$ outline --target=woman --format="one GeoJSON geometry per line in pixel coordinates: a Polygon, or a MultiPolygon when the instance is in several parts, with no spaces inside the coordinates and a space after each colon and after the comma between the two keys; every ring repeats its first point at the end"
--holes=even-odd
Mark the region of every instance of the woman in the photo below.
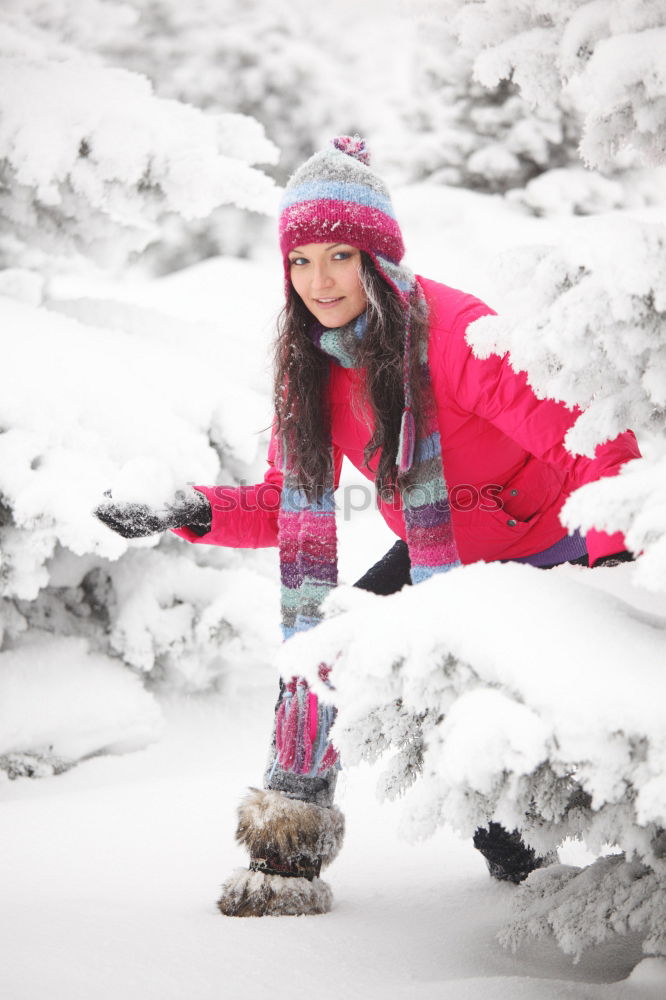
{"type": "MultiPolygon", "coordinates": [[[[343,454],[376,485],[380,510],[400,540],[356,585],[383,595],[476,560],[515,560],[546,568],[566,561],[589,563],[629,558],[622,535],[565,533],[557,514],[570,492],[585,483],[613,473],[640,452],[630,431],[598,448],[594,459],[570,456],[561,442],[578,414],[551,400],[539,400],[503,357],[474,358],[464,334],[469,323],[493,311],[473,296],[414,275],[401,262],[405,248],[385,184],[371,171],[362,139],[341,136],[299,168],[285,188],[279,222],[286,300],[277,337],[274,396],[276,417],[264,483],[248,488],[198,486],[162,514],[137,505],[104,504],[95,513],[127,538],[170,528],[190,542],[245,547],[278,546],[281,564],[283,637],[318,624],[323,598],[337,583],[335,496],[343,454]]],[[[340,760],[328,736],[335,712],[309,692],[303,679],[281,681],[272,745],[262,790],[253,789],[240,806],[237,839],[250,850],[250,868],[236,873],[224,884],[218,908],[229,915],[323,913],[331,906],[331,892],[318,875],[340,850],[345,822],[332,800],[340,760]]],[[[495,877],[518,881],[545,861],[494,822],[474,836],[495,877]]]]}

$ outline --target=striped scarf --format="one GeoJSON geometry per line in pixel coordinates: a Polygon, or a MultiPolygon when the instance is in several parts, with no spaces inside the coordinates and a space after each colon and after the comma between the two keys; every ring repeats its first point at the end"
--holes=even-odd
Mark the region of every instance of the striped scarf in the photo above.
{"type": "MultiPolygon", "coordinates": [[[[400,473],[410,472],[408,485],[400,491],[411,565],[411,579],[414,584],[460,565],[451,521],[448,497],[443,471],[437,413],[427,362],[427,342],[420,345],[419,368],[423,406],[423,435],[416,439],[409,374],[412,302],[425,308],[423,294],[411,271],[380,256],[374,259],[386,280],[398,291],[406,313],[403,384],[405,403],[402,417],[397,466],[400,473]]],[[[333,465],[319,501],[310,501],[300,487],[283,441],[283,465],[284,479],[278,525],[281,578],[282,628],[284,639],[317,625],[322,619],[321,603],[338,582],[333,465]]],[[[310,691],[304,678],[294,677],[285,685],[276,718],[274,772],[277,767],[294,774],[320,775],[333,766],[339,767],[338,755],[328,737],[336,711],[310,691]]],[[[317,347],[346,369],[356,367],[357,347],[368,327],[365,313],[347,325],[333,330],[314,323],[310,333],[317,347]]],[[[328,667],[322,667],[319,674],[328,684],[328,667]]]]}

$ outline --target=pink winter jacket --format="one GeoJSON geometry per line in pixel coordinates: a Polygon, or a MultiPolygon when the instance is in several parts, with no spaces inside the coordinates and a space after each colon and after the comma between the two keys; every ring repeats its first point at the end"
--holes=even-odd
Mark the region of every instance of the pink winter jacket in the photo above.
{"type": "MultiPolygon", "coordinates": [[[[623,463],[640,455],[634,434],[628,431],[598,447],[594,458],[574,457],[563,448],[563,437],[580,412],[555,401],[538,399],[527,383],[525,374],[514,372],[505,357],[494,355],[482,360],[474,356],[464,334],[469,323],[494,311],[474,296],[418,276],[429,306],[429,365],[438,413],[444,471],[450,498],[454,531],[462,563],[501,560],[534,554],[548,548],[567,534],[557,516],[568,494],[585,483],[616,474],[623,463]]],[[[272,439],[264,482],[250,487],[196,486],[212,503],[212,527],[206,535],[198,536],[188,528],[175,529],[175,533],[191,542],[238,547],[261,547],[278,545],[278,519],[282,473],[275,465],[276,445],[272,439]]],[[[360,388],[363,373],[331,363],[329,385],[336,488],[339,480],[343,454],[369,479],[374,481],[375,458],[370,469],[364,465],[363,452],[370,435],[369,425],[350,404],[350,394],[360,388]]],[[[597,559],[626,548],[623,535],[591,531],[585,536],[591,566],[597,559]]],[[[402,539],[406,537],[400,504],[377,504],[390,528],[402,539]]]]}

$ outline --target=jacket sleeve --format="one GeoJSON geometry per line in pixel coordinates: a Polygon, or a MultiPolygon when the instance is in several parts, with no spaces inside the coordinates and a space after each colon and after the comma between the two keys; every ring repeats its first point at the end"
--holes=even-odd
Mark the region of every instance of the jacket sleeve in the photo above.
{"type": "MultiPolygon", "coordinates": [[[[537,458],[552,465],[567,475],[571,490],[606,476],[615,476],[624,463],[641,455],[633,431],[627,431],[597,447],[593,458],[571,455],[564,446],[564,437],[582,411],[551,399],[539,399],[529,385],[525,372],[516,372],[509,363],[508,356],[491,355],[484,359],[475,357],[466,339],[468,325],[482,316],[495,314],[488,306],[477,301],[459,314],[454,322],[443,361],[451,391],[460,406],[487,420],[537,458]]],[[[586,536],[590,566],[603,557],[626,549],[625,537],[619,532],[610,534],[592,529],[586,536]]]]}
{"type": "MultiPolygon", "coordinates": [[[[276,436],[273,431],[267,455],[268,467],[261,483],[249,486],[194,486],[206,496],[211,506],[212,518],[210,531],[200,536],[186,526],[172,530],[174,534],[194,544],[208,544],[231,547],[256,548],[278,546],[278,519],[283,481],[283,474],[278,465],[278,448],[276,436]]],[[[339,483],[342,461],[342,452],[334,445],[334,478],[336,489],[339,483]]]]}

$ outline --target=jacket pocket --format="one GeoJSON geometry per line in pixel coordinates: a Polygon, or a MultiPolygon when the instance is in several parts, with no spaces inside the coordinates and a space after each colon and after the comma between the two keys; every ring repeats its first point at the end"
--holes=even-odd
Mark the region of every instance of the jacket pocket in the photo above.
{"type": "Polygon", "coordinates": [[[485,509],[477,508],[466,511],[453,510],[453,523],[455,535],[462,561],[466,563],[481,559],[488,561],[512,557],[513,555],[528,552],[530,547],[525,540],[532,532],[534,522],[527,522],[518,520],[502,509],[485,509]]]}
{"type": "Polygon", "coordinates": [[[530,457],[517,473],[497,492],[497,511],[507,524],[511,521],[527,523],[541,513],[549,509],[563,492],[565,476],[551,466],[535,458],[530,457]]]}

